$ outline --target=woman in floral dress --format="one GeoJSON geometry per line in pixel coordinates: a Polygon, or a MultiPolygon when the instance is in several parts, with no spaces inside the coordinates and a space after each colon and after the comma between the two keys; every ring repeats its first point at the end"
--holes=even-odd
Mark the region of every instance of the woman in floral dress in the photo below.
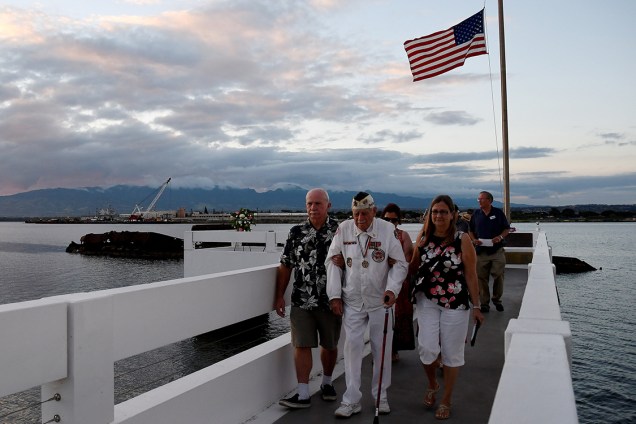
{"type": "Polygon", "coordinates": [[[416,303],[416,315],[419,329],[418,336],[419,355],[428,380],[428,386],[425,392],[424,403],[427,408],[434,408],[436,401],[436,395],[440,388],[436,374],[438,356],[441,352],[444,379],[444,391],[435,413],[436,419],[446,419],[450,417],[452,391],[461,367],[464,363],[464,348],[470,316],[481,323],[484,319],[479,306],[479,292],[476,269],[476,254],[468,234],[456,230],[454,215],[454,203],[448,195],[440,195],[432,200],[423,230],[416,241],[418,252],[413,255],[410,269],[416,272],[416,282],[413,292],[416,303]]]}

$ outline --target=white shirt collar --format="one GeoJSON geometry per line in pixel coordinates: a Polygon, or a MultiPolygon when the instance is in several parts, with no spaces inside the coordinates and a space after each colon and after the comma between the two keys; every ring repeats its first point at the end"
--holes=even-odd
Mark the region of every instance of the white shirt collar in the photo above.
{"type": "Polygon", "coordinates": [[[354,224],[354,233],[356,237],[357,237],[362,234],[366,234],[370,237],[372,238],[376,238],[377,236],[376,232],[374,231],[375,227],[375,222],[376,218],[374,217],[372,222],[369,228],[365,231],[359,229],[355,223],[354,224]]]}

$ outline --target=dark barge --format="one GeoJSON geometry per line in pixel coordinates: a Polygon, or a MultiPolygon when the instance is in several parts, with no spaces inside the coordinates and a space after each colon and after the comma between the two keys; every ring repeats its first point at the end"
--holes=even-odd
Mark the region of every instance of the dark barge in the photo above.
{"type": "Polygon", "coordinates": [[[149,259],[183,259],[183,252],[184,244],[182,239],[153,232],[147,232],[112,231],[98,234],[90,233],[81,237],[79,244],[72,241],[66,249],[66,253],[78,253],[83,255],[149,259]]]}

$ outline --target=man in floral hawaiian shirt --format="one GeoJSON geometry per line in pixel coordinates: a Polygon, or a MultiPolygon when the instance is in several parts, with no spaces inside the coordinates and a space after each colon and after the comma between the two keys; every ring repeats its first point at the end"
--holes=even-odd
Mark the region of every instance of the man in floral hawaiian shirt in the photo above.
{"type": "Polygon", "coordinates": [[[292,344],[294,348],[294,356],[298,385],[296,395],[279,400],[279,404],[291,408],[306,408],[310,406],[310,397],[308,384],[312,363],[311,349],[320,346],[323,371],[321,390],[323,400],[335,401],[337,396],[331,380],[337,357],[341,323],[341,318],[331,312],[326,292],[327,280],[325,262],[330,245],[338,226],[338,222],[327,215],[330,205],[328,193],[322,189],[311,189],[306,196],[307,221],[291,228],[278,268],[275,301],[274,307],[279,316],[285,316],[285,304],[284,295],[293,270],[290,317],[292,344]]]}

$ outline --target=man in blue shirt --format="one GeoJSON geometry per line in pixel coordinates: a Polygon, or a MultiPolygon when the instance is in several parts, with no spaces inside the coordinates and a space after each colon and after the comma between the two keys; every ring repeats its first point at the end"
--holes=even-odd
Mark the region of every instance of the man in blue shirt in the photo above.
{"type": "Polygon", "coordinates": [[[477,270],[480,289],[481,312],[489,312],[491,298],[489,288],[489,277],[493,276],[493,286],[492,301],[498,312],[504,310],[501,298],[503,293],[505,267],[506,263],[505,254],[503,249],[505,237],[509,234],[510,226],[504,212],[500,209],[492,206],[493,198],[492,194],[486,191],[479,192],[478,200],[480,208],[473,213],[470,222],[470,235],[477,252],[477,270]]]}

